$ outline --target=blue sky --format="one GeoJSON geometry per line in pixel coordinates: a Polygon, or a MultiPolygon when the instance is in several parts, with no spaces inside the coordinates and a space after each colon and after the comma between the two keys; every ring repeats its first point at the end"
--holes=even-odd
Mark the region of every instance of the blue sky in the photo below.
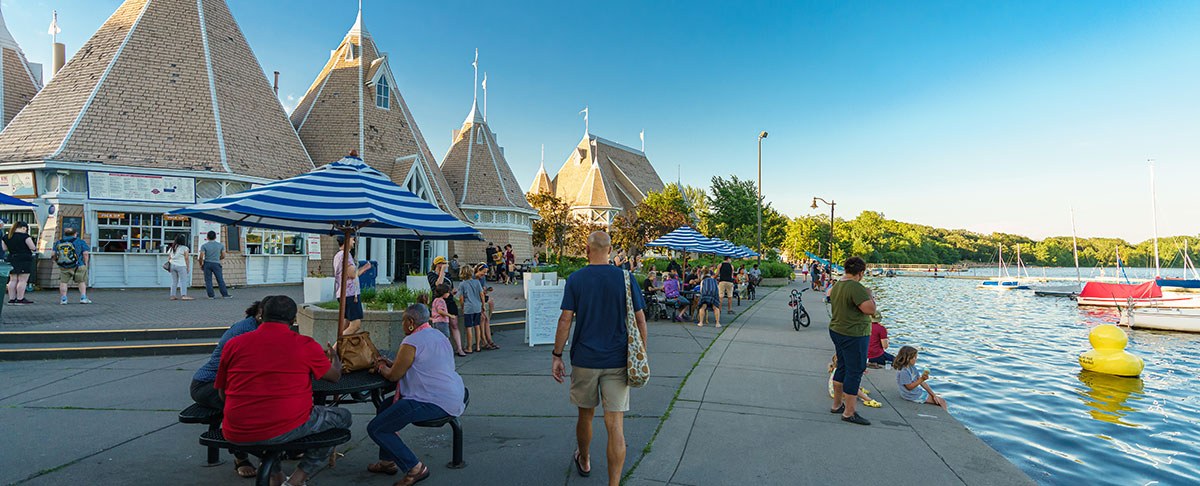
{"type": "MultiPolygon", "coordinates": [[[[519,180],[527,185],[537,170],[540,144],[546,144],[546,165],[552,176],[584,133],[579,109],[590,105],[591,132],[636,148],[644,128],[647,153],[665,181],[673,181],[680,166],[684,184],[706,185],[713,174],[755,178],[755,136],[764,129],[764,196],[788,215],[814,214],[808,206],[813,195],[837,200],[840,216],[876,209],[895,219],[940,226],[1045,236],[1070,233],[1069,207],[1075,205],[1080,235],[1118,236],[1139,241],[1152,236],[1148,158],[1157,159],[1160,234],[1200,234],[1200,214],[1193,199],[1200,174],[1200,28],[1200,2],[704,2],[700,1],[498,2],[365,0],[365,22],[382,50],[389,53],[400,88],[435,154],[440,157],[470,107],[473,49],[479,47],[481,68],[489,73],[489,119],[519,180]]],[[[354,20],[356,0],[228,0],[265,71],[282,71],[281,102],[294,106],[354,20]]],[[[57,9],[70,56],[121,3],[116,0],[2,0],[6,22],[32,61],[49,64],[49,11],[57,9]]]]}

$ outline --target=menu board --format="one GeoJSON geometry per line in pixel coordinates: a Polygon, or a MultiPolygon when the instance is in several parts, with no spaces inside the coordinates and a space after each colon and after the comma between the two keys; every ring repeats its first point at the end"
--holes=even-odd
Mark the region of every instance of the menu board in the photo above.
{"type": "Polygon", "coordinates": [[[222,228],[223,224],[205,220],[196,219],[192,222],[195,229],[196,238],[195,249],[199,249],[207,240],[207,235],[209,231],[214,231],[217,235],[217,241],[221,241],[222,228]]]}
{"type": "Polygon", "coordinates": [[[556,285],[534,285],[529,287],[527,300],[525,334],[525,340],[531,347],[540,344],[554,344],[558,321],[561,314],[561,306],[565,288],[565,280],[556,285]]]}
{"type": "Polygon", "coordinates": [[[307,234],[307,251],[309,260],[321,260],[321,244],[320,235],[314,234],[307,234]]]}
{"type": "Polygon", "coordinates": [[[88,171],[88,184],[89,198],[94,199],[178,203],[195,204],[195,178],[157,175],[88,171]]]}

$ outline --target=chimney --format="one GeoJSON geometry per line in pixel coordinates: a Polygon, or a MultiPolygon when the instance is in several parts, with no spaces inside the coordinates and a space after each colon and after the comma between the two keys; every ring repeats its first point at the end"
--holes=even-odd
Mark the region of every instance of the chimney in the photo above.
{"type": "Polygon", "coordinates": [[[279,87],[280,72],[278,71],[274,71],[274,79],[273,88],[275,96],[278,97],[279,87]]]}
{"type": "Polygon", "coordinates": [[[57,73],[65,64],[65,44],[57,42],[53,44],[52,61],[52,75],[57,73]]]}

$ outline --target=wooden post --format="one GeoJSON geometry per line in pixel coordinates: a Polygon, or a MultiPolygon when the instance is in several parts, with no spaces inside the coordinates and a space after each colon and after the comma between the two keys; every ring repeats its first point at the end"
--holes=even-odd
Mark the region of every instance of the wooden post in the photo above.
{"type": "Polygon", "coordinates": [[[338,282],[340,291],[339,306],[339,315],[337,336],[341,336],[347,326],[346,317],[346,305],[348,274],[350,267],[349,262],[351,246],[351,236],[352,228],[346,225],[343,229],[344,237],[342,247],[342,256],[343,258],[340,282],[338,282]]]}

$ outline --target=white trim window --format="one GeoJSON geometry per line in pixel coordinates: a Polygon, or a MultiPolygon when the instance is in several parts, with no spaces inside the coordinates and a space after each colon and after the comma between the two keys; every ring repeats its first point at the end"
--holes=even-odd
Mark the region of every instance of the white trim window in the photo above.
{"type": "Polygon", "coordinates": [[[100,211],[96,213],[97,223],[97,244],[92,250],[98,253],[147,253],[156,254],[165,251],[166,246],[175,240],[176,236],[183,235],[190,245],[192,240],[192,222],[190,217],[157,213],[125,212],[114,212],[100,211]]]}
{"type": "Polygon", "coordinates": [[[387,76],[382,76],[375,82],[375,90],[376,94],[375,99],[375,104],[378,109],[390,110],[390,86],[387,76]]]}
{"type": "Polygon", "coordinates": [[[245,234],[245,240],[244,251],[246,255],[306,255],[306,237],[299,233],[265,229],[248,229],[245,234]]]}

